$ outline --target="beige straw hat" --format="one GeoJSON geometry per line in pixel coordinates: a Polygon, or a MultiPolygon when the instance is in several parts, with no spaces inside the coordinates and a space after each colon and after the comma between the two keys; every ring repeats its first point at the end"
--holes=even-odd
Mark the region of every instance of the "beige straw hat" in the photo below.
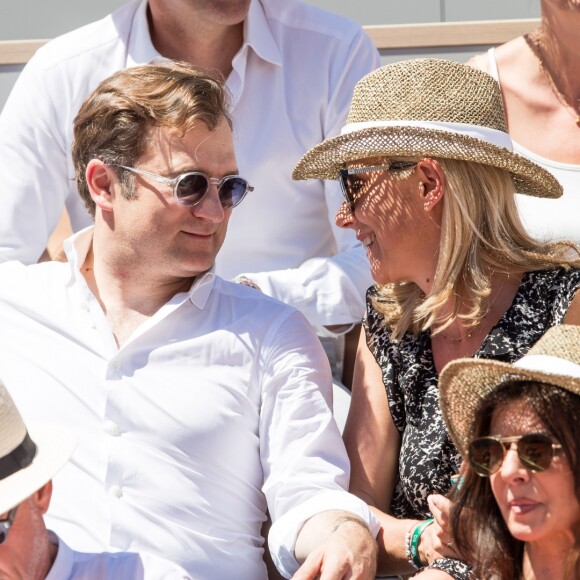
{"type": "Polygon", "coordinates": [[[0,514],[4,514],[27,498],[51,479],[70,457],[76,444],[76,437],[70,430],[62,426],[51,424],[31,424],[28,431],[17,409],[4,384],[0,380],[0,514]]]}
{"type": "Polygon", "coordinates": [[[469,444],[470,434],[477,408],[483,399],[492,393],[502,384],[510,380],[534,381],[550,384],[570,391],[580,396],[580,326],[561,325],[550,328],[523,358],[512,364],[492,360],[474,359],[459,359],[448,363],[442,371],[439,380],[439,401],[443,416],[451,437],[460,452],[465,455],[469,444]]]}
{"type": "Polygon", "coordinates": [[[548,172],[529,160],[513,152],[511,139],[508,134],[501,92],[498,83],[487,73],[456,62],[433,59],[413,59],[382,67],[365,76],[356,85],[347,122],[340,135],[326,140],[306,153],[293,170],[293,179],[300,180],[309,178],[337,179],[340,170],[346,162],[372,157],[438,157],[471,161],[507,170],[511,175],[517,192],[539,197],[556,198],[562,196],[562,189],[558,181],[548,172]]]}

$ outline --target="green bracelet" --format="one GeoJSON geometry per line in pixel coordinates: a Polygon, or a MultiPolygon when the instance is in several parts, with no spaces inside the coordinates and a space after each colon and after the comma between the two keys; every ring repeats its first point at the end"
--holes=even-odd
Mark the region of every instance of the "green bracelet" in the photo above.
{"type": "Polygon", "coordinates": [[[434,522],[434,518],[429,518],[417,525],[413,531],[411,539],[410,548],[411,557],[417,568],[422,568],[423,566],[419,556],[419,551],[418,547],[421,535],[425,529],[427,527],[434,522]]]}

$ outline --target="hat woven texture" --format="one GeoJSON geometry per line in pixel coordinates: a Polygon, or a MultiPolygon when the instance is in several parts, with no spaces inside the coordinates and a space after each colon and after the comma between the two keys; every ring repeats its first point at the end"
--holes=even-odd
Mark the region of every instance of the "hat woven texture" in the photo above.
{"type": "MultiPolygon", "coordinates": [[[[76,436],[69,429],[62,426],[48,423],[44,424],[28,424],[28,434],[37,447],[36,454],[29,465],[0,480],[0,514],[4,514],[27,498],[49,481],[60,468],[64,465],[71,455],[76,444],[76,436]]],[[[27,428],[4,384],[0,380],[0,461],[11,453],[21,444],[27,433],[27,428]]]]}
{"type": "Polygon", "coordinates": [[[478,406],[484,398],[491,395],[504,382],[514,380],[542,382],[565,389],[580,396],[580,326],[561,325],[550,328],[527,354],[514,364],[506,363],[494,360],[472,359],[458,359],[447,364],[440,375],[439,382],[439,401],[443,416],[451,437],[461,454],[465,456],[471,437],[471,430],[478,406]]]}
{"type": "Polygon", "coordinates": [[[413,59],[382,67],[366,75],[356,85],[347,121],[347,127],[353,123],[390,122],[389,126],[363,128],[325,140],[304,155],[293,170],[293,179],[300,180],[310,178],[337,179],[340,170],[346,162],[373,157],[438,157],[476,162],[507,170],[511,173],[516,191],[533,196],[554,198],[562,196],[562,189],[559,183],[550,173],[531,161],[509,149],[469,135],[420,126],[420,122],[454,123],[490,128],[507,134],[507,127],[500,88],[497,82],[487,73],[456,62],[436,59],[413,59]],[[415,122],[414,126],[405,126],[403,122],[415,122]]]}

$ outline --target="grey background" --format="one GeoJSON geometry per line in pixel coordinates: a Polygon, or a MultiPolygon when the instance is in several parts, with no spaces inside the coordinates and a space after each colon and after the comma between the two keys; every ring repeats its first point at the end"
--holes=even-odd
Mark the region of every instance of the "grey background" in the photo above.
{"type": "MultiPolygon", "coordinates": [[[[479,20],[498,20],[522,18],[536,18],[540,16],[540,0],[308,0],[312,4],[342,14],[364,25],[428,23],[479,20]]],[[[0,40],[48,39],[83,25],[104,16],[123,4],[125,0],[0,0],[0,40]]],[[[454,50],[444,49],[390,50],[381,54],[384,63],[420,56],[429,55],[463,61],[487,47],[473,46],[454,50]]],[[[22,67],[18,66],[0,66],[0,108],[2,107],[22,67]]]]}

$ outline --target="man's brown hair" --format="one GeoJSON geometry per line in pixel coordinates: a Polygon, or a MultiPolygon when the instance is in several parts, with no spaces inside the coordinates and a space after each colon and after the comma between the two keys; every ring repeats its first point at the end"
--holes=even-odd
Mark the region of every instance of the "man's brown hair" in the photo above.
{"type": "Polygon", "coordinates": [[[121,70],[101,82],[83,103],[74,121],[74,135],[72,154],[78,191],[90,214],[95,216],[95,204],[90,195],[85,176],[87,165],[91,159],[99,159],[113,168],[121,180],[124,195],[131,198],[134,186],[134,175],[115,167],[119,165],[133,166],[145,151],[150,130],[155,127],[162,127],[180,129],[184,134],[197,122],[202,122],[211,132],[224,118],[231,127],[228,93],[221,78],[184,62],[167,61],[162,63],[145,65],[121,70]]]}

